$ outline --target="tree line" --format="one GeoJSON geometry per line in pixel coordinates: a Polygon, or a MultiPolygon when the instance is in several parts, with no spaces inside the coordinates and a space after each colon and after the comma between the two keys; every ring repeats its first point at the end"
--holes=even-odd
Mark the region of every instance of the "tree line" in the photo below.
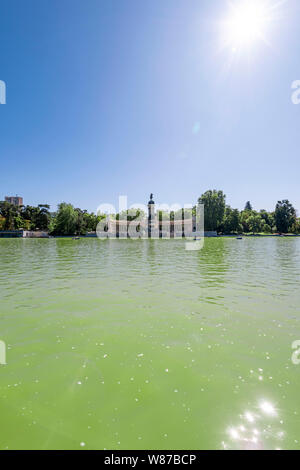
{"type": "MultiPolygon", "coordinates": [[[[292,204],[287,200],[278,201],[273,211],[269,212],[263,209],[258,211],[253,209],[249,200],[246,204],[244,210],[240,211],[226,204],[226,196],[223,191],[209,190],[199,197],[198,202],[204,204],[205,226],[205,231],[216,231],[221,234],[258,233],[287,233],[300,234],[300,221],[292,204]]],[[[35,207],[31,206],[15,206],[5,201],[0,201],[0,230],[14,230],[47,231],[52,236],[82,235],[95,231],[98,224],[104,216],[99,215],[77,208],[70,204],[64,202],[59,204],[56,212],[50,212],[50,206],[46,204],[41,204],[35,207]]],[[[138,215],[135,210],[128,210],[127,215],[129,220],[135,219],[138,215]]],[[[169,214],[171,220],[178,218],[176,213],[169,214]]],[[[119,213],[114,216],[119,219],[119,213]]]]}
{"type": "Polygon", "coordinates": [[[50,206],[46,204],[41,204],[35,207],[31,206],[16,206],[4,201],[0,201],[0,230],[16,230],[45,231],[54,236],[65,235],[84,235],[88,232],[95,231],[98,224],[102,217],[78,208],[74,208],[72,204],[63,203],[59,204],[57,212],[53,213],[50,212],[50,206]]]}
{"type": "Polygon", "coordinates": [[[206,231],[216,231],[223,234],[256,233],[287,233],[300,234],[300,218],[297,218],[296,211],[292,204],[287,200],[278,201],[273,211],[269,212],[263,209],[258,211],[253,209],[250,201],[246,202],[244,210],[240,211],[226,204],[226,196],[223,191],[209,190],[204,193],[198,200],[199,203],[204,204],[204,223],[206,231]]]}

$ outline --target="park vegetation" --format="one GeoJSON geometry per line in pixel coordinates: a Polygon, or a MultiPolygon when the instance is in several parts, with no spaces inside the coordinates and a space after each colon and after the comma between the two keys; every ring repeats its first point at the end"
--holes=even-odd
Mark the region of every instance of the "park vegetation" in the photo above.
{"type": "Polygon", "coordinates": [[[253,209],[250,201],[246,202],[244,210],[240,211],[231,207],[226,204],[226,195],[221,191],[209,190],[199,198],[198,202],[204,204],[205,226],[205,231],[216,231],[222,234],[237,234],[241,233],[252,234],[264,233],[268,234],[283,233],[300,234],[300,220],[296,215],[296,211],[290,202],[287,200],[278,201],[275,207],[274,211],[269,212],[263,209],[257,211],[253,209]]]}
{"type": "MultiPolygon", "coordinates": [[[[263,209],[258,211],[254,210],[250,201],[246,202],[244,210],[235,209],[226,204],[226,197],[223,191],[210,190],[203,193],[197,202],[204,204],[205,226],[205,231],[216,231],[220,234],[256,234],[263,233],[270,234],[281,233],[300,234],[300,220],[296,215],[296,211],[288,200],[278,201],[273,211],[269,212],[263,209]]],[[[104,216],[91,213],[64,202],[59,204],[56,212],[50,212],[50,206],[46,204],[41,204],[36,207],[30,206],[15,206],[5,201],[0,201],[0,230],[16,230],[45,231],[54,236],[85,235],[89,232],[95,232],[98,224],[104,216]]],[[[129,220],[133,220],[141,214],[129,210],[126,214],[129,220]]],[[[171,220],[177,219],[181,215],[181,210],[176,213],[172,212],[168,214],[171,220]]],[[[114,216],[118,219],[121,215],[117,214],[114,216]]],[[[161,211],[158,217],[162,217],[161,211]]]]}
{"type": "Polygon", "coordinates": [[[50,206],[46,204],[41,204],[36,207],[30,206],[15,206],[5,201],[0,201],[0,230],[15,230],[44,231],[48,232],[52,235],[64,236],[71,235],[85,235],[86,233],[95,231],[98,224],[102,217],[78,208],[74,208],[71,204],[64,203],[59,204],[57,212],[53,213],[50,212],[50,206]]]}

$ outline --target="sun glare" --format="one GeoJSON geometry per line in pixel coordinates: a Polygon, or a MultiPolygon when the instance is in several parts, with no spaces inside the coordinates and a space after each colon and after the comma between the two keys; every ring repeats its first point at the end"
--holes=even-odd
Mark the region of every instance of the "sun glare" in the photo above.
{"type": "Polygon", "coordinates": [[[244,46],[249,46],[260,40],[265,40],[265,35],[267,31],[269,20],[269,10],[265,0],[242,0],[238,2],[230,2],[230,12],[228,17],[224,22],[223,40],[225,46],[229,46],[233,49],[238,49],[244,46]]]}

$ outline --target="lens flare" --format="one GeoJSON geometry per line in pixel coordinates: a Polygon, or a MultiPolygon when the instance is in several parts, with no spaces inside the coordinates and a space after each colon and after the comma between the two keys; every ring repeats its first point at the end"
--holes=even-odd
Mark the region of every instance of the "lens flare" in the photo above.
{"type": "Polygon", "coordinates": [[[251,0],[249,1],[244,1],[236,7],[232,8],[231,16],[228,19],[225,24],[226,27],[227,41],[233,45],[233,47],[238,47],[242,45],[248,45],[259,39],[263,39],[268,22],[268,12],[266,6],[260,1],[251,0]]]}
{"type": "Polygon", "coordinates": [[[245,418],[248,422],[253,423],[255,420],[255,418],[253,414],[249,412],[245,412],[245,418]]]}
{"type": "Polygon", "coordinates": [[[244,49],[249,49],[258,43],[264,43],[270,46],[270,41],[269,39],[271,27],[275,21],[279,20],[281,16],[281,11],[283,6],[287,0],[230,0],[228,3],[228,16],[220,23],[221,41],[221,49],[228,48],[235,52],[240,52],[244,49]]]}
{"type": "Polygon", "coordinates": [[[263,413],[270,416],[276,416],[277,414],[275,407],[269,402],[265,401],[262,401],[259,405],[260,408],[263,413]]]}

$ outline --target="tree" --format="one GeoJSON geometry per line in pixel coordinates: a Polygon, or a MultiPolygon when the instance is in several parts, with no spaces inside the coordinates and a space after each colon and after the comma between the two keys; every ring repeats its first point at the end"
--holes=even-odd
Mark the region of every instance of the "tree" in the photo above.
{"type": "Polygon", "coordinates": [[[294,208],[291,203],[287,200],[281,200],[283,201],[278,201],[278,202],[275,209],[275,222],[277,229],[280,233],[287,233],[292,227],[295,224],[296,220],[296,212],[294,208]]]}
{"type": "Polygon", "coordinates": [[[41,230],[48,230],[50,224],[51,216],[49,211],[50,207],[48,204],[41,204],[38,206],[38,210],[36,214],[36,221],[35,219],[36,228],[38,228],[41,230]]]}
{"type": "Polygon", "coordinates": [[[263,209],[264,210],[260,210],[259,214],[263,220],[266,225],[267,226],[268,226],[266,230],[265,229],[263,230],[269,233],[272,232],[273,228],[275,225],[274,213],[272,212],[267,212],[267,211],[263,209]],[[271,229],[270,231],[268,228],[268,227],[271,229]]]}
{"type": "Polygon", "coordinates": [[[87,226],[86,222],[85,215],[87,212],[86,210],[81,210],[80,208],[76,208],[75,210],[76,214],[76,224],[75,233],[79,235],[85,235],[87,231],[87,226]]]}
{"type": "Polygon", "coordinates": [[[74,208],[73,205],[62,202],[58,207],[58,211],[56,216],[54,230],[54,234],[59,235],[72,235],[76,234],[77,223],[78,219],[78,214],[74,208]]]}
{"type": "Polygon", "coordinates": [[[252,215],[252,211],[245,211],[245,210],[241,212],[240,218],[243,232],[247,233],[251,231],[250,230],[248,222],[248,218],[252,215]]]}
{"type": "Polygon", "coordinates": [[[0,216],[0,230],[4,230],[5,224],[6,221],[4,217],[0,216]]]}
{"type": "Polygon", "coordinates": [[[296,219],[291,229],[291,232],[295,234],[300,234],[300,218],[299,218],[297,219],[296,219]]]}
{"type": "Polygon", "coordinates": [[[247,201],[246,206],[245,204],[245,209],[243,210],[248,211],[252,211],[253,209],[251,204],[250,201],[247,201]]]}
{"type": "Polygon", "coordinates": [[[225,210],[225,214],[223,224],[223,232],[227,234],[241,232],[242,228],[240,220],[240,213],[238,209],[233,209],[229,206],[227,206],[225,210]]]}
{"type": "Polygon", "coordinates": [[[17,230],[24,229],[23,223],[24,221],[20,215],[18,213],[14,218],[14,229],[17,230]]]}
{"type": "Polygon", "coordinates": [[[4,226],[4,230],[14,230],[18,224],[19,220],[18,218],[17,224],[15,220],[17,216],[18,217],[19,213],[19,209],[18,207],[13,205],[6,201],[1,201],[0,204],[0,215],[5,219],[4,226]]]}
{"type": "Polygon", "coordinates": [[[221,225],[223,221],[225,210],[225,203],[226,195],[221,191],[213,190],[209,190],[204,193],[198,200],[199,204],[204,204],[204,225],[206,231],[216,231],[221,225]]]}
{"type": "Polygon", "coordinates": [[[29,221],[29,230],[35,230],[36,226],[36,218],[37,208],[32,206],[26,205],[28,206],[23,206],[21,210],[22,210],[22,216],[23,220],[25,220],[29,221]]]}
{"type": "Polygon", "coordinates": [[[262,229],[264,233],[272,233],[272,227],[263,221],[263,224],[262,229]]]}
{"type": "Polygon", "coordinates": [[[249,227],[249,230],[254,233],[261,232],[264,224],[263,220],[259,214],[252,213],[247,220],[247,223],[249,227]]]}
{"type": "Polygon", "coordinates": [[[51,216],[49,211],[50,207],[48,204],[41,204],[36,207],[31,206],[27,205],[28,206],[22,206],[21,211],[21,216],[23,220],[23,229],[26,225],[26,228],[30,230],[49,230],[50,220],[51,222],[51,216]]]}
{"type": "Polygon", "coordinates": [[[86,212],[84,215],[84,218],[87,232],[91,232],[96,231],[97,226],[100,221],[106,216],[102,215],[95,215],[94,213],[90,213],[86,212]]]}
{"type": "Polygon", "coordinates": [[[264,224],[267,232],[269,229],[264,219],[260,214],[253,210],[251,211],[247,210],[243,210],[241,214],[241,222],[243,229],[244,232],[247,233],[251,232],[255,233],[256,232],[261,232],[264,228],[264,224]]]}

